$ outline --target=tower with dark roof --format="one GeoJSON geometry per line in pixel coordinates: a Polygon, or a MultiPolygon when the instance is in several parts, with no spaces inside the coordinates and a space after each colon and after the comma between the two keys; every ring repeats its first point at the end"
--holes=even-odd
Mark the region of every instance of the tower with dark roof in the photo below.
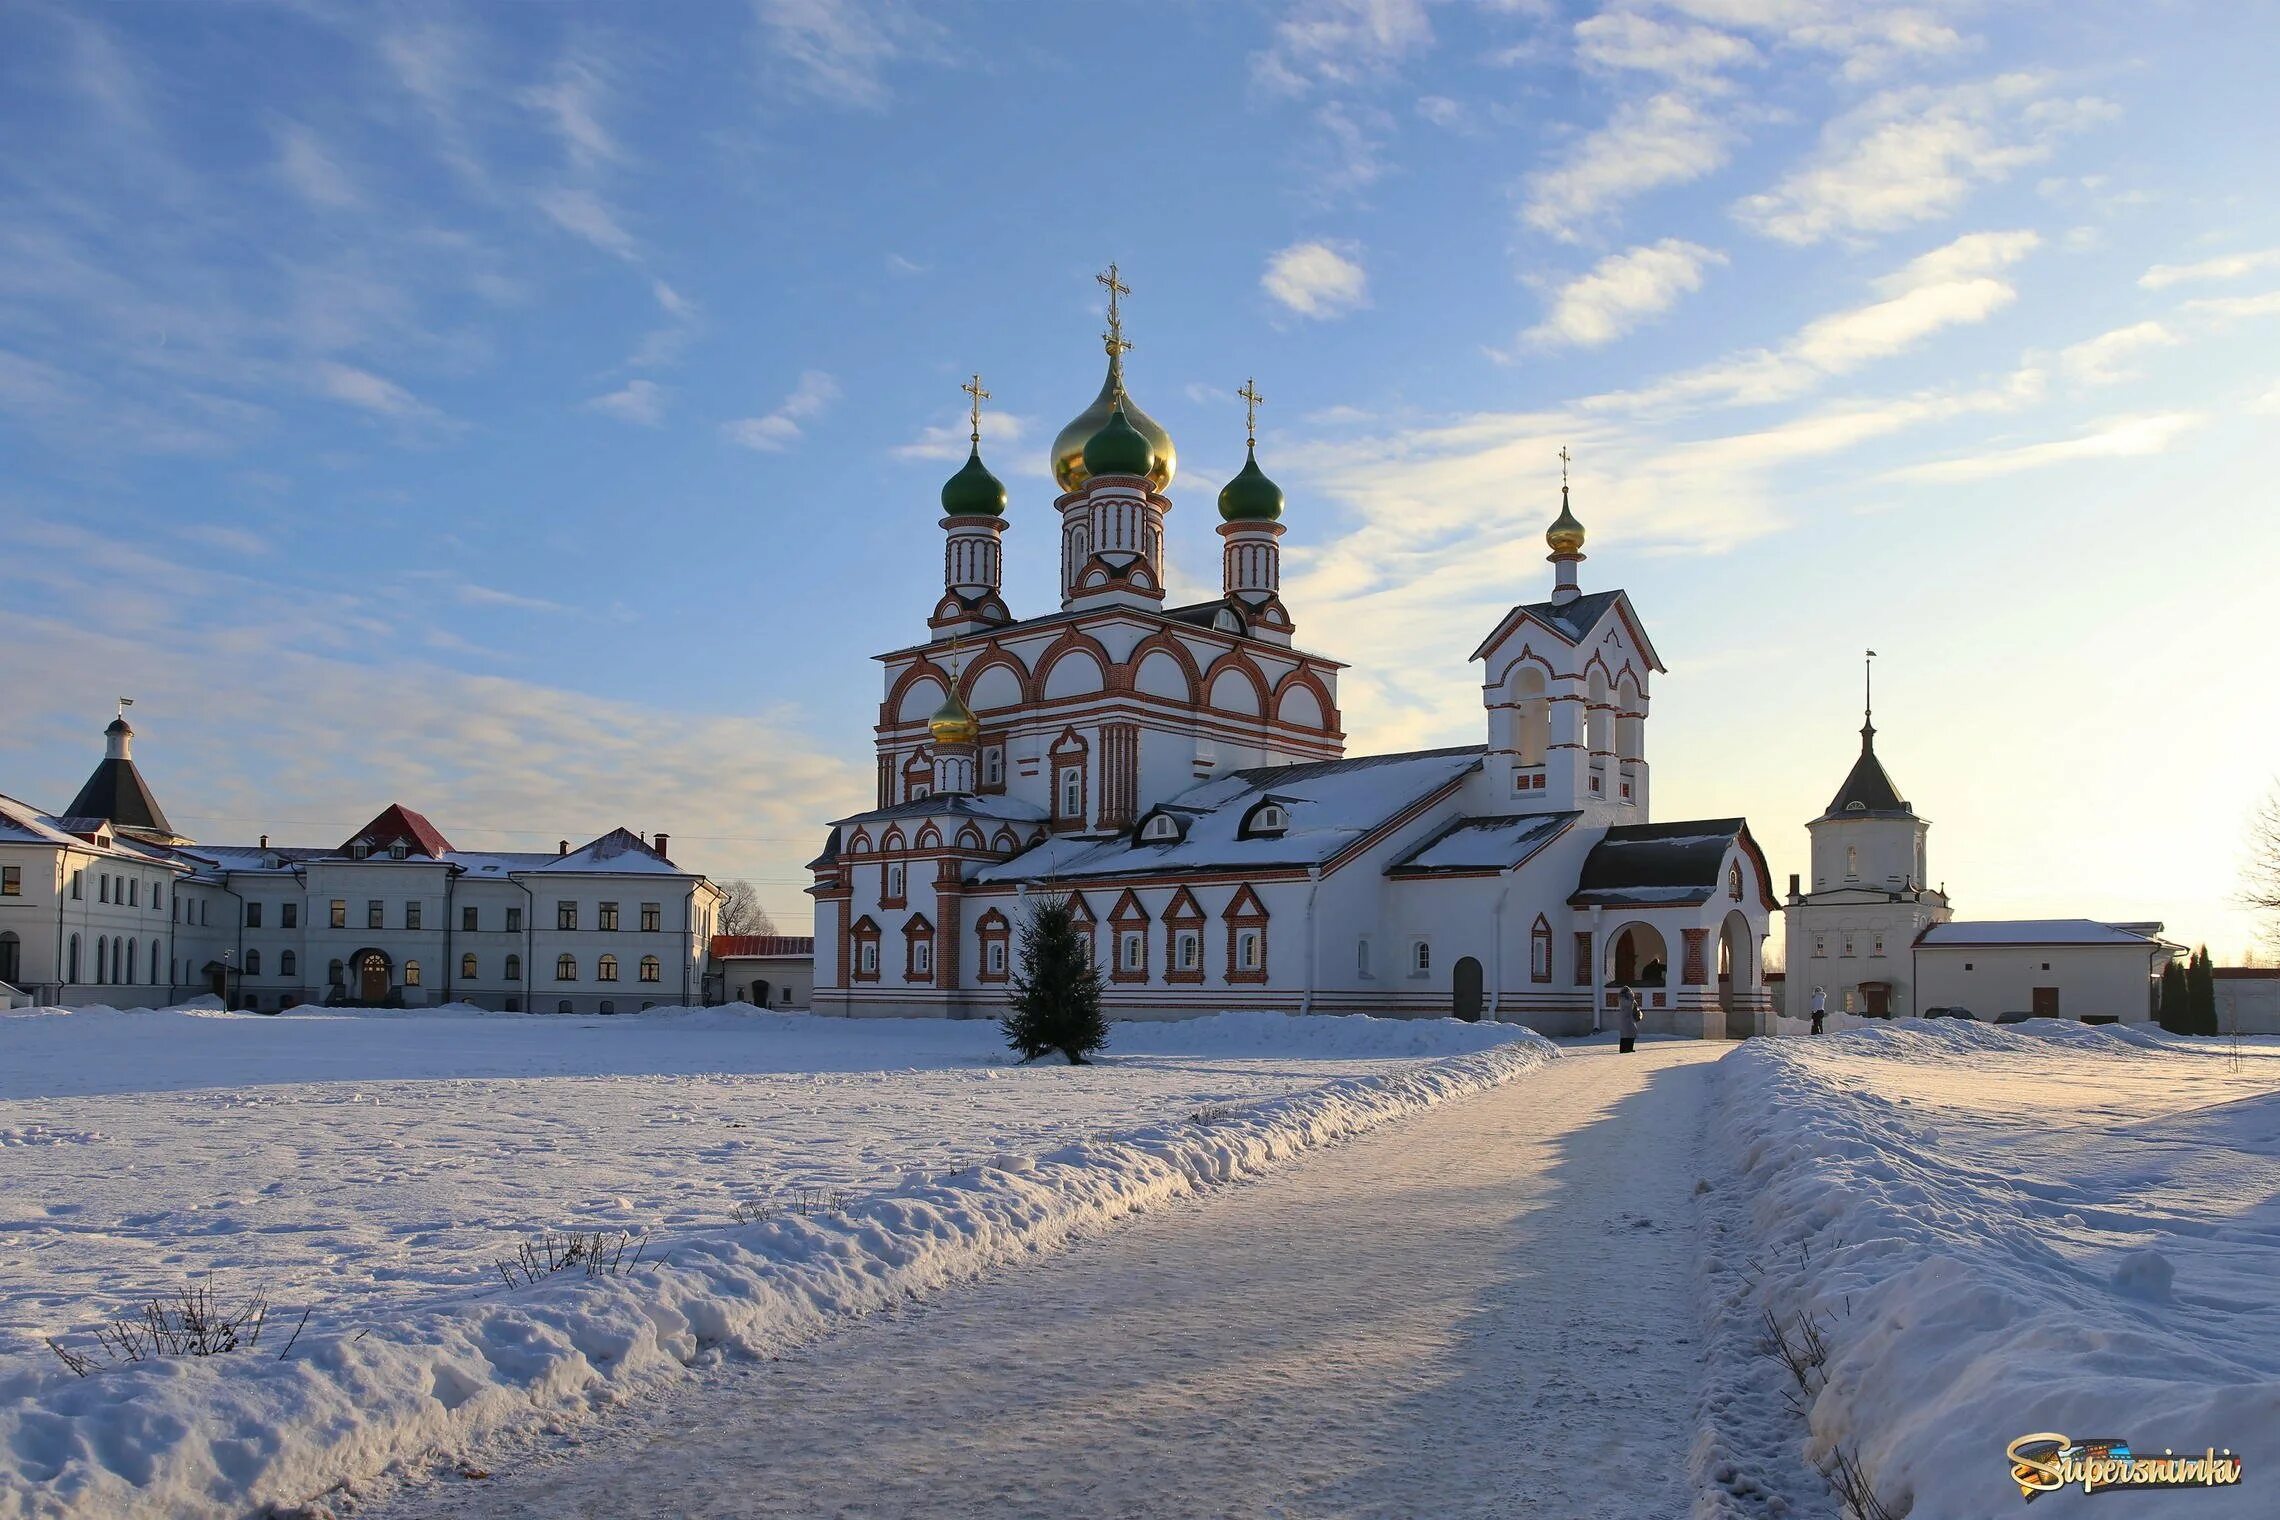
{"type": "Polygon", "coordinates": [[[175,833],[131,756],[134,731],[121,712],[105,730],[105,755],[71,803],[66,817],[107,819],[117,832],[159,843],[182,844],[189,842],[175,833]]]}

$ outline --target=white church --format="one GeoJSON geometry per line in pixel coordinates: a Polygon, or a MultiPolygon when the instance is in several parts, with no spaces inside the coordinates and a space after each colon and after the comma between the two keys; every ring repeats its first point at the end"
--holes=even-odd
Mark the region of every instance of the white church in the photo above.
{"type": "Polygon", "coordinates": [[[1000,593],[1008,494],[980,459],[977,380],[971,457],[942,489],[945,578],[923,642],[887,652],[876,741],[877,805],[834,824],[814,870],[817,1013],[992,1018],[1002,1013],[1029,898],[1067,894],[1091,935],[1111,1017],[1176,1017],[1242,1009],[1503,1020],[1570,1034],[1607,1021],[1624,985],[1638,989],[1648,1031],[1723,1038],[1770,1027],[1762,957],[1775,905],[1763,856],[1741,818],[1652,822],[1645,740],[1652,680],[1664,669],[1626,592],[1583,588],[1585,531],[1566,501],[1546,534],[1554,576],[1548,597],[1514,606],[1471,652],[1482,679],[1484,742],[1453,748],[1347,758],[1337,695],[1340,662],[1302,647],[1278,583],[1284,495],[1258,467],[1254,418],[1250,459],[1218,495],[1224,589],[1208,602],[1166,607],[1161,546],[1177,459],[1172,439],[1127,396],[1112,270],[1107,375],[1098,397],[1054,441],[1060,606],[1017,618],[1000,593]]]}

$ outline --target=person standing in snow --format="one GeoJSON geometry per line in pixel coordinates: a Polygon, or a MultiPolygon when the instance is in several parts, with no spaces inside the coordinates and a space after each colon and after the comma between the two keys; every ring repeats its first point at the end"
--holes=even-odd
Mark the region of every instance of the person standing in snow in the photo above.
{"type": "Polygon", "coordinates": [[[1641,1025],[1641,1008],[1636,991],[1627,985],[1622,989],[1618,1024],[1619,1038],[1619,1052],[1630,1053],[1635,1050],[1635,1040],[1641,1025]]]}
{"type": "Polygon", "coordinates": [[[1819,1035],[1824,1032],[1824,1022],[1826,1010],[1826,994],[1824,989],[1817,985],[1812,995],[1810,1008],[1811,1014],[1810,1034],[1819,1035]]]}

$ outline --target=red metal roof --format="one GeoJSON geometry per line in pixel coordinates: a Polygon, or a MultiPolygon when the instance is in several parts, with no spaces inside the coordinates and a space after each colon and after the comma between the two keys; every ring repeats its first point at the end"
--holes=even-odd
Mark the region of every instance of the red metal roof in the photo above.
{"type": "Polygon", "coordinates": [[[384,850],[400,838],[415,852],[437,859],[453,850],[451,845],[424,816],[399,804],[392,804],[369,824],[340,846],[344,853],[360,841],[375,850],[384,850]]]}
{"type": "Polygon", "coordinates": [[[711,940],[711,955],[715,958],[770,956],[812,956],[814,952],[814,938],[810,936],[760,935],[735,935],[717,934],[711,940]]]}

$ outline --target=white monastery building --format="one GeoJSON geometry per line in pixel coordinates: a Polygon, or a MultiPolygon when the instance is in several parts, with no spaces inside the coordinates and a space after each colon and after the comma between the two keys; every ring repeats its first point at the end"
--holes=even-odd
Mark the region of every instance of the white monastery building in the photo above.
{"type": "Polygon", "coordinates": [[[1813,991],[1824,991],[1827,1010],[1876,1017],[1916,1016],[1934,1008],[1967,1009],[1982,1022],[2013,1014],[2140,1022],[2153,1017],[2154,982],[2181,947],[2162,941],[2160,923],[2111,924],[2085,919],[1955,922],[1946,891],[1929,885],[1927,854],[1928,822],[1902,797],[1875,753],[1872,705],[1865,702],[1860,756],[1821,816],[1809,821],[1811,890],[1792,875],[1785,911],[1786,1015],[1808,1019],[1813,991]]]}
{"type": "Polygon", "coordinates": [[[175,833],[132,759],[133,731],[122,714],[106,731],[106,756],[64,814],[54,816],[0,795],[0,982],[46,1005],[154,1006],[209,992],[240,1008],[274,1011],[307,1003],[409,1007],[456,1002],[505,1011],[608,1013],[698,1002],[722,891],[703,876],[673,865],[664,834],[651,842],[620,828],[575,849],[565,839],[554,853],[461,852],[418,812],[393,804],[349,838],[331,846],[205,845],[175,833]]]}
{"type": "Polygon", "coordinates": [[[1054,442],[1060,607],[1019,619],[1000,594],[1007,492],[980,460],[977,380],[971,457],[942,489],[945,581],[923,642],[886,653],[876,745],[877,806],[836,822],[814,870],[816,1012],[994,1018],[1003,1011],[1029,897],[1068,893],[1106,971],[1110,1017],[1169,1017],[1246,1009],[1503,1019],[1558,1033],[1588,1030],[1616,1004],[1618,983],[1639,986],[1648,1030],[1717,1036],[1767,1027],[1762,951],[1774,905],[1764,860],[1741,818],[1652,822],[1646,736],[1651,683],[1664,669],[1626,593],[1582,588],[1585,532],[1566,502],[1546,535],[1555,579],[1548,598],[1513,607],[1471,652],[1482,676],[1484,742],[1448,749],[1347,758],[1337,695],[1340,662],[1302,646],[1278,585],[1284,494],[1259,469],[1254,432],[1246,465],[1219,493],[1223,593],[1199,604],[1165,607],[1162,537],[1176,465],[1173,441],[1126,394],[1112,269],[1108,373],[1098,397],[1054,442]]]}

